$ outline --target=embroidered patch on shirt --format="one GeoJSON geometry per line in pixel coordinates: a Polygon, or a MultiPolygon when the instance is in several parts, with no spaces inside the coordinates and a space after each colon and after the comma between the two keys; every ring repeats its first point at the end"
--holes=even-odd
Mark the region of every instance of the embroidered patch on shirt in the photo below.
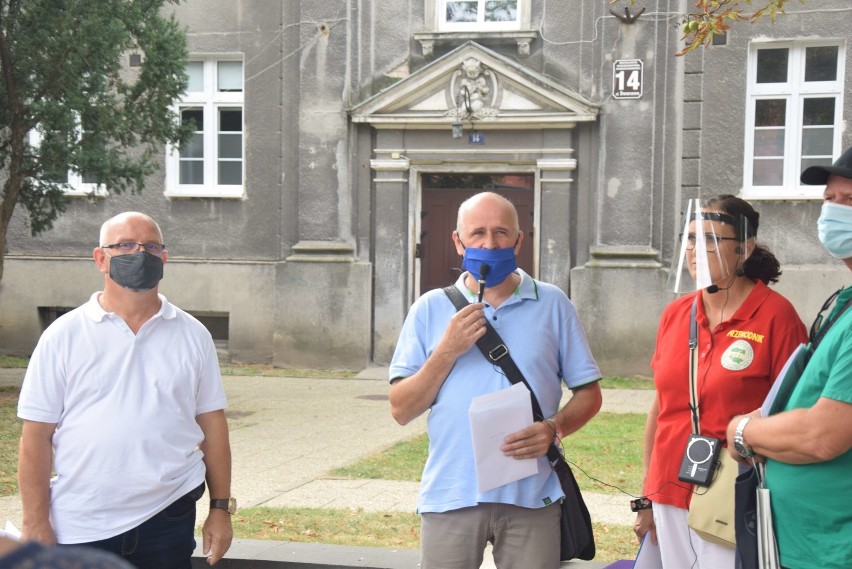
{"type": "Polygon", "coordinates": [[[743,370],[751,364],[754,358],[754,350],[749,342],[741,339],[736,341],[726,349],[721,358],[721,363],[724,368],[733,371],[743,370]]]}
{"type": "Polygon", "coordinates": [[[750,331],[738,330],[731,330],[727,333],[727,337],[734,338],[741,338],[750,340],[754,341],[758,343],[763,343],[764,335],[755,333],[750,331]]]}

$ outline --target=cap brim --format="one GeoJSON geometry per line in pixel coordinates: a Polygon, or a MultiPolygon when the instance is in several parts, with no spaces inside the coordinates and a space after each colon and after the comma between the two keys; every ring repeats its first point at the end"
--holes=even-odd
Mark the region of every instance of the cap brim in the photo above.
{"type": "Polygon", "coordinates": [[[800,176],[800,180],[802,184],[811,185],[826,185],[829,174],[824,166],[811,166],[803,171],[800,176]]]}
{"type": "Polygon", "coordinates": [[[830,175],[836,175],[852,179],[852,168],[840,166],[811,166],[803,171],[800,177],[801,183],[808,185],[825,185],[830,175]]]}

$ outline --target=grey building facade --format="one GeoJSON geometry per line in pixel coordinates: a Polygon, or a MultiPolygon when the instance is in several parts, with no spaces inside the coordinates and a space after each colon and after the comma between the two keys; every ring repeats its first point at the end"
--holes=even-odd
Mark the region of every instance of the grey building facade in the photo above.
{"type": "Polygon", "coordinates": [[[427,286],[425,266],[438,263],[459,267],[460,259],[437,259],[455,221],[455,211],[441,206],[463,191],[509,187],[525,197],[532,223],[530,271],[564,289],[577,305],[595,354],[606,374],[647,374],[659,315],[673,296],[665,287],[684,200],[731,192],[751,201],[762,215],[758,238],[778,256],[784,272],[777,288],[793,302],[808,325],[827,294],[848,282],[848,269],[825,253],[815,234],[822,189],[799,186],[797,173],[804,165],[832,162],[852,141],[845,128],[852,113],[844,98],[852,76],[847,39],[852,13],[848,0],[794,3],[774,22],[735,25],[721,43],[680,57],[680,21],[692,3],[674,0],[615,5],[602,1],[507,0],[329,1],[187,0],[174,10],[188,30],[190,89],[177,108],[200,125],[193,146],[180,152],[164,148],[161,168],[141,195],[114,195],[79,184],[69,190],[69,207],[51,231],[32,239],[22,211],[14,217],[0,298],[0,352],[29,355],[45,325],[61,312],[84,302],[102,283],[90,257],[102,222],[119,211],[140,210],[160,221],[170,255],[160,289],[170,300],[205,321],[231,360],[291,366],[357,369],[389,361],[407,308],[427,286]]]}

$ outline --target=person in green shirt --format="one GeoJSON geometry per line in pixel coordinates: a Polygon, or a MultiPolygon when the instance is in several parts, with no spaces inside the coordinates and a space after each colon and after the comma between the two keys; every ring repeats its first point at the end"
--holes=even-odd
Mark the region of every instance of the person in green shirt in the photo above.
{"type": "MultiPolygon", "coordinates": [[[[781,413],[761,418],[759,411],[732,419],[728,427],[729,452],[745,464],[748,456],[766,460],[766,482],[771,494],[773,520],[782,566],[787,569],[847,569],[852,566],[852,413],[852,308],[852,287],[845,287],[830,297],[811,328],[810,347],[816,346],[781,413]]],[[[818,223],[819,240],[833,256],[842,260],[852,271],[852,147],[831,166],[811,166],[801,174],[803,184],[826,185],[822,210],[818,223]]]]}

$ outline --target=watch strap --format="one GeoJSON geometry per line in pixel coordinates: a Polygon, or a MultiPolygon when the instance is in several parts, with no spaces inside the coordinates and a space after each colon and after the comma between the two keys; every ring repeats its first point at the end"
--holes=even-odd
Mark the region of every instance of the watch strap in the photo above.
{"type": "Polygon", "coordinates": [[[210,509],[221,509],[226,511],[230,514],[233,514],[235,511],[235,502],[232,497],[227,499],[210,499],[210,509]]]}
{"type": "Polygon", "coordinates": [[[745,442],[743,433],[746,426],[748,424],[752,417],[748,416],[744,416],[739,421],[735,429],[734,440],[734,445],[739,453],[746,458],[753,456],[753,451],[745,442]]]}

